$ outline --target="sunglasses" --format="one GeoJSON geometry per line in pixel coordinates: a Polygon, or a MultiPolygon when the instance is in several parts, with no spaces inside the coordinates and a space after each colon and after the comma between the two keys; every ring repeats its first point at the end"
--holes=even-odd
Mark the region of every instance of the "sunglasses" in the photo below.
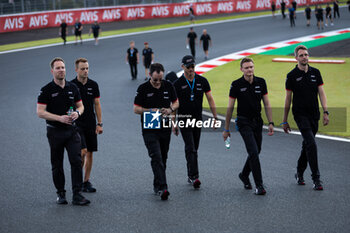
{"type": "Polygon", "coordinates": [[[191,64],[193,65],[185,66],[187,69],[193,68],[192,69],[196,68],[195,67],[195,65],[191,64]]]}

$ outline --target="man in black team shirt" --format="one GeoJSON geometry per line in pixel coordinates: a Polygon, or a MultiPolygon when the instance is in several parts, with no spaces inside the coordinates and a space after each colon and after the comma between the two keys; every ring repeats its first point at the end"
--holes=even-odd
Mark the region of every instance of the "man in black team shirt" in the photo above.
{"type": "Polygon", "coordinates": [[[325,26],[327,27],[329,23],[328,24],[328,19],[330,19],[330,24],[331,26],[335,25],[333,24],[332,11],[332,10],[328,2],[326,8],[326,13],[325,18],[326,16],[326,21],[325,26]]]}
{"type": "Polygon", "coordinates": [[[205,29],[203,29],[203,33],[200,38],[200,45],[201,45],[203,41],[203,49],[205,54],[205,58],[207,61],[208,57],[208,54],[209,46],[212,47],[212,42],[211,38],[209,34],[207,34],[207,30],[205,29]]]}
{"type": "Polygon", "coordinates": [[[285,4],[284,0],[282,0],[280,4],[281,4],[281,11],[283,19],[287,18],[286,17],[285,13],[286,3],[285,4]]]}
{"type": "Polygon", "coordinates": [[[315,14],[317,21],[317,26],[319,30],[321,27],[322,31],[324,28],[323,17],[324,11],[321,5],[316,5],[315,8],[315,14]]]}
{"type": "Polygon", "coordinates": [[[126,58],[126,63],[130,65],[130,67],[132,79],[133,80],[137,79],[137,65],[139,62],[139,54],[137,48],[135,48],[135,42],[133,41],[132,40],[129,44],[130,46],[127,51],[126,58]]]}
{"type": "Polygon", "coordinates": [[[54,80],[42,88],[38,97],[37,108],[37,115],[46,120],[47,128],[47,135],[50,147],[53,181],[57,191],[57,204],[67,204],[65,192],[65,180],[63,163],[64,153],[66,147],[71,167],[71,172],[73,195],[73,199],[72,203],[75,205],[86,205],[91,203],[80,194],[82,181],[82,173],[80,149],[80,137],[75,122],[84,111],[84,107],[78,89],[75,84],[65,80],[66,71],[64,62],[62,58],[55,58],[50,62],[51,72],[54,80]]]}
{"type": "Polygon", "coordinates": [[[60,35],[64,42],[63,44],[65,45],[66,43],[67,29],[67,25],[65,19],[62,19],[62,23],[61,23],[59,31],[59,35],[60,35]]]}
{"type": "Polygon", "coordinates": [[[97,151],[97,134],[102,134],[103,130],[101,105],[100,102],[100,93],[98,84],[94,81],[88,77],[89,69],[89,64],[86,58],[80,58],[75,61],[75,68],[77,75],[77,77],[71,81],[77,86],[80,92],[82,99],[84,107],[84,114],[76,121],[79,131],[81,138],[81,150],[82,162],[84,170],[84,181],[82,185],[82,192],[97,192],[90,182],[90,177],[93,161],[93,152],[97,151]],[[96,122],[96,116],[97,118],[97,125],[96,122]]]}
{"type": "Polygon", "coordinates": [[[195,47],[197,43],[197,35],[194,31],[192,26],[190,29],[190,31],[187,36],[187,47],[188,45],[191,51],[192,56],[195,58],[195,47]]]}
{"type": "Polygon", "coordinates": [[[150,80],[142,84],[138,87],[134,103],[134,113],[141,115],[142,133],[145,145],[146,145],[151,162],[154,178],[153,185],[155,194],[160,196],[162,200],[167,200],[170,193],[169,194],[166,178],[166,167],[167,155],[169,148],[171,133],[171,127],[167,128],[163,127],[163,121],[169,123],[169,116],[178,108],[179,104],[173,85],[170,82],[163,80],[164,73],[164,69],[162,65],[158,63],[155,63],[150,66],[150,80]],[[160,125],[153,127],[149,127],[145,122],[150,119],[149,123],[153,125],[157,122],[160,125]]]}
{"type": "Polygon", "coordinates": [[[264,79],[254,75],[254,64],[252,59],[248,58],[243,58],[240,63],[240,70],[244,73],[242,77],[232,82],[229,97],[229,102],[226,115],[225,128],[223,135],[225,141],[230,134],[229,128],[236,98],[238,103],[237,110],[237,124],[240,133],[243,139],[248,153],[248,157],[242,171],[239,175],[240,180],[243,182],[245,189],[252,189],[252,188],[249,178],[250,172],[252,172],[256,187],[255,194],[260,195],[265,195],[266,191],[263,185],[263,182],[259,158],[262,142],[262,131],[263,121],[261,117],[261,100],[263,101],[265,109],[266,116],[269,122],[269,135],[273,135],[274,131],[273,128],[274,124],[272,120],[272,112],[268,97],[268,93],[266,83],[264,79]]]}
{"type": "Polygon", "coordinates": [[[305,9],[305,13],[304,11],[307,21],[307,26],[310,26],[311,13],[311,9],[309,5],[309,3],[305,9]]]}
{"type": "Polygon", "coordinates": [[[148,80],[149,73],[149,69],[150,65],[154,62],[154,55],[153,51],[149,46],[148,42],[144,42],[144,46],[145,46],[142,52],[142,55],[143,63],[145,67],[145,80],[148,80]]]}
{"type": "MultiPolygon", "coordinates": [[[[202,113],[203,95],[205,94],[214,118],[217,119],[216,107],[211,91],[209,83],[207,79],[195,73],[195,61],[193,57],[189,55],[183,57],[182,62],[182,66],[184,73],[174,84],[175,89],[178,97],[180,106],[178,110],[178,119],[186,121],[194,119],[198,121],[202,120],[202,113]]],[[[198,151],[201,132],[201,128],[195,126],[191,127],[185,127],[181,128],[181,133],[185,146],[185,152],[187,163],[187,168],[188,182],[196,189],[200,188],[201,183],[199,179],[198,162],[198,151]]],[[[174,133],[178,135],[178,127],[174,127],[174,133]]]]}
{"type": "Polygon", "coordinates": [[[99,45],[98,44],[98,38],[102,30],[101,29],[98,23],[98,21],[94,21],[94,23],[91,27],[89,32],[89,36],[90,36],[92,32],[95,39],[95,46],[99,45]]]}
{"type": "Polygon", "coordinates": [[[339,8],[339,4],[338,0],[334,0],[333,3],[334,17],[335,18],[336,18],[338,14],[338,18],[340,18],[339,8]]]}
{"type": "Polygon", "coordinates": [[[296,122],[303,138],[302,149],[297,165],[297,172],[295,176],[298,185],[306,185],[303,176],[308,162],[312,173],[311,175],[314,183],[313,190],[323,190],[322,182],[320,180],[320,175],[318,167],[317,148],[315,137],[318,130],[318,123],[320,116],[318,98],[319,97],[323,110],[323,125],[328,125],[329,121],[329,114],[327,108],[327,101],[324,89],[323,88],[323,81],[319,70],[313,67],[308,64],[309,55],[306,46],[300,45],[295,48],[295,57],[298,62],[297,66],[292,71],[287,74],[286,85],[286,97],[285,102],[283,123],[282,123],[285,133],[290,133],[290,128],[287,121],[291,103],[293,102],[292,110],[295,122],[296,122]]]}
{"type": "Polygon", "coordinates": [[[75,44],[77,44],[78,37],[80,38],[81,44],[83,43],[82,38],[82,34],[83,26],[81,22],[80,22],[78,18],[77,17],[74,25],[75,40],[75,44]]]}

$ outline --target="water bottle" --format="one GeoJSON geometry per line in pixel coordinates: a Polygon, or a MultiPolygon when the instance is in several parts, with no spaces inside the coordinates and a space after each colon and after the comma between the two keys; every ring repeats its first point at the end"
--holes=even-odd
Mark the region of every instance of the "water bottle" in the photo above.
{"type": "Polygon", "coordinates": [[[226,149],[230,149],[230,137],[229,135],[225,141],[225,145],[226,149]]]}
{"type": "Polygon", "coordinates": [[[70,116],[74,111],[73,107],[70,107],[68,111],[67,110],[67,115],[70,116]]]}

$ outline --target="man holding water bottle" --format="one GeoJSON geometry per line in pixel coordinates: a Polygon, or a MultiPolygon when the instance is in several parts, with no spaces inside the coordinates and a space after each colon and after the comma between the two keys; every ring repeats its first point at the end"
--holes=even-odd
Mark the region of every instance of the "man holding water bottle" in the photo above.
{"type": "Polygon", "coordinates": [[[268,131],[268,135],[273,135],[274,131],[273,126],[271,106],[269,101],[266,83],[264,79],[254,76],[254,61],[250,58],[243,58],[240,63],[240,70],[244,73],[242,77],[232,82],[230,90],[228,107],[226,115],[225,128],[223,133],[223,137],[227,145],[227,140],[230,135],[229,127],[236,99],[237,99],[237,119],[236,123],[239,131],[244,141],[248,153],[248,157],[241,173],[239,173],[239,178],[243,183],[245,189],[253,189],[249,179],[250,172],[252,171],[256,187],[255,194],[258,195],[265,195],[266,191],[263,184],[261,169],[259,158],[259,154],[261,150],[262,138],[262,131],[263,121],[261,117],[261,100],[263,100],[266,116],[269,122],[268,131]]]}
{"type": "Polygon", "coordinates": [[[53,77],[53,81],[42,88],[38,97],[37,108],[37,115],[46,120],[48,141],[50,146],[53,181],[57,191],[57,204],[68,204],[65,193],[65,180],[63,163],[64,153],[64,148],[66,148],[68,155],[71,169],[73,196],[72,205],[86,205],[91,203],[80,194],[82,182],[82,170],[80,150],[80,137],[74,122],[84,113],[84,108],[79,91],[76,85],[65,80],[66,73],[64,60],[61,58],[54,58],[50,64],[53,77]]]}

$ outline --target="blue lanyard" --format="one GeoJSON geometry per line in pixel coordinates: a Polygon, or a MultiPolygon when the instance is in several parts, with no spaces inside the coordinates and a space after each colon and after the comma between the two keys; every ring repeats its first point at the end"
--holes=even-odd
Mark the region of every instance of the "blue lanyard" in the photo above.
{"type": "Polygon", "coordinates": [[[193,101],[194,99],[194,91],[195,81],[195,77],[193,80],[192,86],[191,86],[189,81],[186,79],[187,82],[191,90],[190,100],[193,101]]]}

